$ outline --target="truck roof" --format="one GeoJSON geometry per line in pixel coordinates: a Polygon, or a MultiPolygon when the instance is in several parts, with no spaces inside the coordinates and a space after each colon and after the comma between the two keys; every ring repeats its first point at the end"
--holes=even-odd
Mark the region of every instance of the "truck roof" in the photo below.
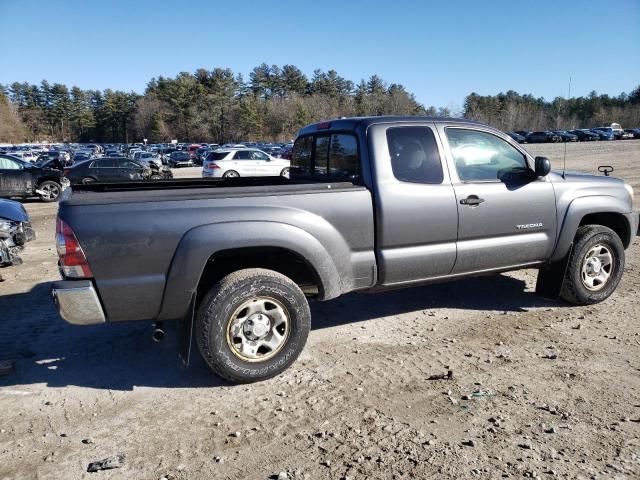
{"type": "Polygon", "coordinates": [[[312,124],[302,128],[297,135],[301,135],[313,133],[324,130],[353,130],[360,126],[366,128],[371,125],[375,124],[400,122],[407,123],[441,122],[480,125],[486,125],[486,124],[472,120],[461,118],[457,118],[434,116],[368,116],[366,117],[343,117],[312,124]]]}

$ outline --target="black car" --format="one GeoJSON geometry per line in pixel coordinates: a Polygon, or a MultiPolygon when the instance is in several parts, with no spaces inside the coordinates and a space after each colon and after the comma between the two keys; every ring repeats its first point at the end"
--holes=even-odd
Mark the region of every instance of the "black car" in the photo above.
{"type": "Polygon", "coordinates": [[[570,132],[563,130],[556,130],[551,132],[554,133],[560,136],[563,142],[574,142],[578,141],[578,136],[570,132]]]}
{"type": "Polygon", "coordinates": [[[577,129],[575,130],[570,130],[569,133],[571,133],[577,136],[579,141],[599,141],[600,139],[599,135],[598,135],[587,129],[577,129]]]}
{"type": "Polygon", "coordinates": [[[552,132],[548,131],[538,131],[536,132],[532,132],[528,134],[526,138],[528,143],[546,143],[551,142],[556,143],[562,141],[562,138],[558,135],[552,132]]]}
{"type": "Polygon", "coordinates": [[[0,155],[0,197],[20,197],[24,198],[32,196],[38,196],[43,202],[53,202],[58,200],[63,188],[67,183],[64,179],[60,170],[51,168],[46,165],[33,164],[8,155],[0,155]]]}
{"type": "Polygon", "coordinates": [[[525,130],[522,130],[518,131],[514,131],[513,133],[520,135],[525,138],[525,143],[527,136],[532,132],[530,131],[525,130]]]}
{"type": "Polygon", "coordinates": [[[190,155],[188,151],[176,151],[171,153],[169,157],[168,162],[169,166],[175,168],[183,166],[189,167],[193,166],[193,162],[190,155]]]}
{"type": "Polygon", "coordinates": [[[640,128],[632,128],[630,129],[625,129],[624,132],[631,135],[631,138],[635,139],[639,139],[640,137],[640,128]]]}
{"type": "Polygon", "coordinates": [[[88,160],[74,165],[64,170],[65,177],[70,181],[71,185],[84,184],[96,182],[116,182],[139,181],[148,179],[151,175],[150,169],[135,161],[125,158],[118,158],[104,157],[99,159],[88,160]]]}
{"type": "Polygon", "coordinates": [[[525,143],[526,139],[525,136],[522,135],[516,132],[512,132],[507,132],[507,136],[508,134],[509,136],[520,144],[525,143]]]}

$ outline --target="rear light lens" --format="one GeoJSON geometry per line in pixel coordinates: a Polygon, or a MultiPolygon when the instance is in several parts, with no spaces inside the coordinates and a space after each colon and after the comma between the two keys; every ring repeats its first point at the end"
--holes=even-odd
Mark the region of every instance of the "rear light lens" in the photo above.
{"type": "Polygon", "coordinates": [[[67,177],[70,172],[70,169],[64,169],[63,172],[63,176],[67,177]]]}
{"type": "Polygon", "coordinates": [[[64,277],[71,278],[92,278],[93,276],[85,255],[73,231],[63,220],[58,218],[56,222],[56,247],[60,262],[60,267],[64,277]]]}

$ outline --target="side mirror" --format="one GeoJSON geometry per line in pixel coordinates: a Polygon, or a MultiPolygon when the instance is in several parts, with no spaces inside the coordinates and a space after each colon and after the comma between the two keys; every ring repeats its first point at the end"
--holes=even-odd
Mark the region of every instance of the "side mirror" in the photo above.
{"type": "Polygon", "coordinates": [[[535,173],[537,177],[543,177],[548,175],[551,170],[551,165],[549,159],[546,157],[539,157],[541,156],[535,158],[535,173]]]}

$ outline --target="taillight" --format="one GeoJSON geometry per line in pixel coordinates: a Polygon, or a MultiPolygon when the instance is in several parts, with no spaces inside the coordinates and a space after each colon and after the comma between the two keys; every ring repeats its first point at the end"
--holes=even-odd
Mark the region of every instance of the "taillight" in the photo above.
{"type": "Polygon", "coordinates": [[[221,167],[215,163],[214,162],[210,162],[206,164],[206,168],[211,169],[220,169],[221,167]]]}
{"type": "Polygon", "coordinates": [[[64,276],[70,278],[92,278],[93,274],[89,266],[85,255],[73,231],[62,219],[58,218],[56,222],[56,247],[60,262],[61,269],[64,276]]]}
{"type": "Polygon", "coordinates": [[[64,169],[63,172],[63,176],[67,177],[70,171],[70,169],[64,169]]]}

